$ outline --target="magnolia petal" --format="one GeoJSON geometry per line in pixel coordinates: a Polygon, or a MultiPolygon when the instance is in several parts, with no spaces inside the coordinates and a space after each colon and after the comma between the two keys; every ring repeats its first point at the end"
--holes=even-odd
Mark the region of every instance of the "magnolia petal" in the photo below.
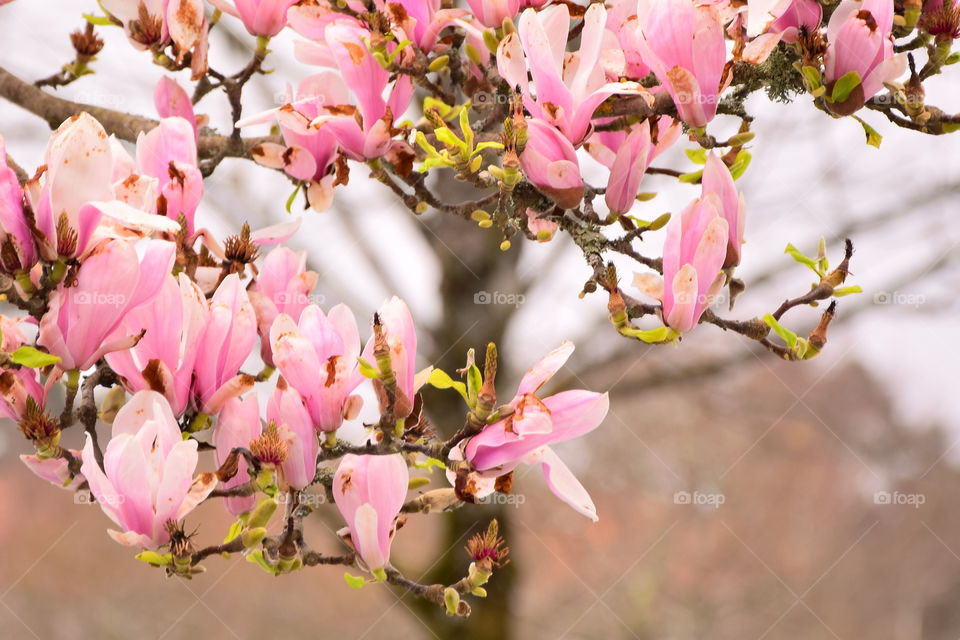
{"type": "Polygon", "coordinates": [[[599,521],[595,506],[589,494],[583,486],[566,465],[549,447],[545,447],[529,455],[531,461],[539,459],[548,486],[553,493],[579,513],[589,518],[595,522],[599,521]]]}
{"type": "Polygon", "coordinates": [[[371,504],[367,503],[362,505],[355,511],[354,524],[352,531],[352,539],[357,548],[358,552],[366,565],[371,571],[385,566],[386,560],[378,542],[378,514],[371,504]]]}

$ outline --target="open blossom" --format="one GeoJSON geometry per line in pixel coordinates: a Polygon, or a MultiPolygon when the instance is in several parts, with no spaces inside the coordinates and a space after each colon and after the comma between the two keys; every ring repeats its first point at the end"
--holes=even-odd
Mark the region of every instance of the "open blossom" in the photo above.
{"type": "Polygon", "coordinates": [[[51,136],[46,149],[43,176],[28,181],[25,186],[26,194],[35,214],[37,228],[44,236],[38,247],[41,254],[48,259],[80,257],[101,238],[127,235],[131,232],[136,236],[155,231],[176,232],[179,226],[166,218],[147,213],[140,208],[141,202],[128,203],[130,194],[125,191],[138,192],[150,187],[138,179],[136,186],[114,184],[116,178],[121,178],[129,164],[118,144],[113,144],[100,123],[85,111],[63,122],[51,136]]]}
{"type": "Polygon", "coordinates": [[[653,72],[673,99],[680,118],[693,127],[704,127],[716,114],[726,56],[723,28],[717,7],[709,4],[696,4],[691,0],[653,0],[646,12],[641,12],[636,19],[626,22],[620,35],[625,49],[636,51],[653,72]]]}
{"type": "MultiPolygon", "coordinates": [[[[251,441],[258,439],[263,431],[259,413],[259,404],[255,393],[242,398],[232,398],[226,401],[220,411],[213,433],[212,441],[215,448],[215,456],[218,467],[225,462],[234,448],[249,448],[251,441]]],[[[255,505],[256,497],[252,496],[233,496],[225,498],[225,505],[229,512],[236,515],[249,511],[255,505]]],[[[245,459],[240,459],[236,475],[222,484],[225,490],[247,483],[250,478],[245,459]]]]}
{"type": "Polygon", "coordinates": [[[100,209],[89,203],[113,200],[112,184],[113,158],[107,135],[100,123],[85,112],[67,120],[52,134],[47,146],[44,162],[46,169],[42,188],[35,182],[28,183],[28,191],[36,218],[37,228],[45,235],[41,249],[47,258],[72,257],[83,253],[102,215],[100,209]]]}
{"type": "Polygon", "coordinates": [[[198,351],[197,346],[208,317],[207,301],[197,285],[181,272],[176,278],[167,274],[157,295],[151,304],[143,305],[126,314],[116,333],[121,336],[144,334],[139,342],[132,348],[107,354],[107,362],[116,373],[120,375],[126,388],[134,392],[149,389],[159,391],[164,395],[177,416],[181,416],[188,406],[195,363],[198,351]]]}
{"type": "Polygon", "coordinates": [[[245,289],[237,274],[231,274],[222,281],[210,301],[209,314],[196,347],[197,351],[194,370],[194,392],[198,399],[201,410],[208,413],[216,413],[227,399],[238,396],[253,385],[253,377],[239,373],[240,368],[251,352],[256,341],[256,316],[245,289]]]}
{"type": "Polygon", "coordinates": [[[389,74],[369,52],[364,41],[370,38],[369,31],[349,21],[339,20],[325,27],[325,37],[330,53],[346,84],[357,98],[361,122],[353,115],[340,115],[324,114],[315,118],[310,124],[314,128],[329,127],[337,139],[343,151],[352,158],[361,161],[383,156],[390,150],[393,136],[393,122],[407,109],[413,89],[410,76],[402,75],[392,83],[386,100],[383,96],[390,82],[389,74]]]}
{"type": "Polygon", "coordinates": [[[271,343],[269,337],[271,328],[276,317],[282,313],[288,315],[296,322],[311,300],[311,293],[318,280],[318,273],[306,270],[306,251],[295,252],[285,247],[278,247],[269,253],[260,267],[255,286],[247,291],[256,314],[258,329],[261,339],[261,357],[267,365],[273,366],[271,343]]]}
{"type": "Polygon", "coordinates": [[[496,478],[510,472],[520,464],[541,464],[549,488],[554,494],[580,513],[596,521],[596,510],[589,494],[549,446],[586,434],[599,426],[605,417],[609,407],[608,394],[582,390],[564,391],[542,399],[535,394],[564,364],[574,350],[573,343],[566,341],[539,361],[523,376],[516,394],[508,405],[515,410],[510,416],[486,427],[477,435],[469,439],[461,449],[455,450],[456,457],[468,460],[476,470],[474,477],[477,493],[472,497],[482,498],[494,491],[496,478]]]}
{"type": "Polygon", "coordinates": [[[313,421],[301,395],[282,378],[278,379],[276,388],[267,405],[267,420],[275,426],[280,439],[286,443],[287,456],[281,464],[282,478],[285,485],[295,489],[303,489],[313,482],[316,475],[319,444],[317,432],[314,428],[313,421]]]}
{"type": "Polygon", "coordinates": [[[128,38],[133,46],[142,50],[154,48],[163,49],[169,42],[174,45],[177,61],[182,63],[187,54],[191,53],[191,68],[194,81],[206,72],[207,36],[208,27],[204,12],[203,0],[102,0],[101,6],[123,25],[128,38]]]}
{"type": "Polygon", "coordinates": [[[545,121],[537,119],[528,119],[527,124],[527,141],[519,158],[522,171],[529,181],[563,208],[572,208],[577,206],[583,197],[584,185],[575,149],[570,141],[556,129],[545,121]]]}
{"type": "MultiPolygon", "coordinates": [[[[287,96],[287,104],[268,115],[276,116],[285,144],[265,143],[259,145],[252,150],[253,157],[257,163],[271,168],[282,169],[293,178],[307,182],[307,198],[311,207],[317,210],[326,209],[332,201],[335,177],[333,169],[339,150],[339,144],[332,128],[312,128],[309,123],[321,115],[328,113],[327,108],[332,108],[336,112],[336,105],[349,105],[351,101],[349,92],[341,77],[333,71],[325,71],[308,77],[302,81],[295,94],[287,96]]],[[[256,118],[243,123],[258,122],[263,118],[256,118]]]]}
{"type": "Polygon", "coordinates": [[[707,157],[707,161],[702,174],[702,193],[701,198],[706,198],[708,194],[715,194],[720,205],[720,213],[727,223],[728,227],[728,240],[725,259],[723,265],[724,269],[739,265],[744,234],[746,211],[743,195],[737,191],[732,175],[723,160],[711,152],[707,157]]]}
{"type": "Polygon", "coordinates": [[[723,266],[728,253],[729,233],[728,223],[723,214],[723,205],[717,192],[709,192],[699,199],[693,201],[679,216],[675,215],[668,224],[663,256],[663,280],[649,274],[637,274],[633,284],[647,294],[661,300],[663,320],[669,327],[680,333],[687,333],[696,326],[705,309],[710,306],[724,281],[723,266]]]}
{"type": "Polygon", "coordinates": [[[843,107],[843,111],[855,110],[882,89],[884,83],[894,80],[903,70],[902,56],[895,56],[891,36],[894,10],[893,3],[889,0],[844,0],[832,14],[827,29],[828,45],[824,60],[826,81],[829,90],[834,82],[848,73],[855,72],[861,81],[843,107]]]}
{"type": "Polygon", "coordinates": [[[277,35],[287,24],[287,10],[299,0],[211,0],[211,4],[226,13],[241,19],[248,32],[253,35],[271,37],[277,35]]]}
{"type": "MultiPolygon", "coordinates": [[[[405,302],[398,297],[394,296],[379,308],[374,321],[379,322],[389,356],[391,368],[395,374],[397,386],[397,396],[394,411],[398,418],[408,416],[413,408],[414,397],[419,387],[416,369],[417,336],[413,319],[405,302]]],[[[368,340],[363,352],[363,360],[377,367],[376,356],[377,347],[376,334],[368,340]]],[[[378,379],[375,383],[382,411],[386,410],[388,400],[378,379]]]]}
{"type": "Polygon", "coordinates": [[[341,304],[333,307],[326,316],[318,306],[312,304],[303,310],[297,323],[287,314],[279,314],[273,323],[269,334],[275,364],[291,387],[297,390],[304,399],[315,428],[322,431],[334,431],[340,427],[344,419],[355,417],[360,405],[360,397],[350,395],[362,380],[357,361],[360,350],[359,334],[353,314],[347,306],[341,304]]]}
{"type": "Polygon", "coordinates": [[[569,9],[563,4],[541,11],[527,9],[521,14],[517,32],[509,34],[500,42],[497,54],[497,63],[500,74],[511,86],[520,89],[526,109],[534,116],[556,127],[574,144],[579,144],[588,134],[594,111],[607,98],[616,93],[638,93],[643,90],[636,83],[607,83],[601,59],[607,36],[606,25],[606,11],[601,3],[594,3],[586,10],[578,53],[566,53],[566,47],[570,24],[569,9]],[[533,81],[533,87],[528,83],[528,68],[533,81]]]}
{"type": "Polygon", "coordinates": [[[16,174],[7,164],[5,142],[0,135],[0,269],[9,273],[21,270],[28,270],[36,262],[37,256],[35,243],[24,214],[23,203],[23,193],[16,174]]]}
{"type": "Polygon", "coordinates": [[[82,263],[77,273],[75,286],[60,285],[51,295],[48,310],[41,319],[38,343],[62,360],[58,365],[62,370],[87,369],[105,354],[132,347],[140,338],[139,334],[113,335],[125,318],[126,314],[156,297],[173,266],[176,248],[171,242],[151,241],[141,260],[132,245],[124,240],[114,239],[101,242],[82,263]]]}
{"type": "Polygon", "coordinates": [[[395,521],[405,501],[409,479],[409,472],[401,454],[381,455],[348,455],[344,456],[334,476],[332,489],[336,505],[345,519],[351,543],[369,570],[373,571],[387,566],[395,527],[395,521]]]}
{"type": "Polygon", "coordinates": [[[183,440],[180,430],[167,402],[159,393],[141,390],[116,415],[112,428],[112,436],[104,454],[104,469],[100,468],[95,458],[93,441],[88,434],[82,454],[82,472],[102,509],[123,531],[107,530],[112,538],[121,544],[155,549],[168,541],[167,522],[181,520],[214,489],[218,481],[213,473],[202,473],[193,478],[198,461],[197,442],[191,439],[183,440]]]}

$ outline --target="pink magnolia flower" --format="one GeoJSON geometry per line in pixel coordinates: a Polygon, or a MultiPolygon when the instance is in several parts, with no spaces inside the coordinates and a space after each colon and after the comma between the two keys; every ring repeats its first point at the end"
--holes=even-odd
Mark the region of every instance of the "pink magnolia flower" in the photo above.
{"type": "Polygon", "coordinates": [[[24,196],[15,172],[7,164],[4,138],[0,135],[0,268],[9,273],[28,270],[36,263],[37,257],[36,245],[24,214],[23,203],[24,196]]]}
{"type": "Polygon", "coordinates": [[[464,9],[443,9],[441,0],[397,0],[397,3],[383,3],[402,39],[406,39],[415,43],[417,47],[426,52],[435,50],[441,42],[438,34],[457,19],[468,14],[464,9]]]}
{"type": "Polygon", "coordinates": [[[654,0],[645,12],[641,12],[635,22],[628,21],[621,32],[621,41],[627,50],[636,51],[657,77],[674,101],[680,118],[691,126],[702,127],[712,120],[716,112],[726,58],[723,26],[716,7],[709,4],[696,4],[691,0],[654,0]]]}
{"type": "Polygon", "coordinates": [[[167,402],[159,393],[141,390],[116,415],[112,428],[112,436],[106,449],[103,470],[95,459],[93,442],[88,434],[82,454],[82,472],[102,509],[123,531],[107,530],[114,540],[124,545],[156,548],[170,540],[165,523],[181,519],[196,507],[217,486],[216,474],[203,472],[194,478],[198,457],[196,440],[182,440],[180,430],[167,402]]]}
{"type": "Polygon", "coordinates": [[[888,0],[844,0],[832,14],[827,29],[828,45],[824,60],[825,66],[825,78],[829,89],[835,81],[850,72],[857,72],[861,83],[851,96],[855,110],[881,90],[885,82],[893,81],[903,70],[902,57],[894,55],[891,33],[894,10],[893,3],[888,0]]]}
{"type": "MultiPolygon", "coordinates": [[[[64,458],[42,458],[33,454],[22,454],[19,459],[26,465],[29,470],[42,479],[58,487],[69,490],[75,490],[86,481],[82,474],[72,475],[69,469],[69,462],[64,458]]],[[[81,452],[76,450],[70,450],[71,454],[79,459],[81,452]]]]}
{"type": "Polygon", "coordinates": [[[64,370],[87,369],[105,354],[132,347],[140,338],[138,334],[113,335],[128,313],[143,304],[149,303],[156,297],[173,266],[176,248],[171,242],[151,241],[141,260],[133,246],[128,241],[116,239],[100,242],[82,263],[77,273],[75,286],[67,287],[62,283],[51,296],[48,310],[41,319],[38,343],[60,358],[59,367],[64,370]]]}
{"type": "Polygon", "coordinates": [[[272,37],[278,34],[287,25],[287,10],[299,0],[210,0],[213,5],[224,12],[241,19],[250,35],[272,37]]]}
{"type": "Polygon", "coordinates": [[[288,486],[295,489],[303,489],[313,482],[317,469],[317,458],[319,450],[319,442],[312,418],[302,396],[281,377],[278,380],[276,388],[267,405],[267,421],[275,424],[279,435],[287,444],[287,456],[281,466],[283,479],[288,486]]]}
{"type": "Polygon", "coordinates": [[[27,398],[32,398],[38,406],[43,407],[45,403],[46,394],[43,386],[39,383],[37,370],[25,367],[4,369],[0,374],[0,412],[0,416],[18,423],[27,407],[27,398]]]}
{"type": "Polygon", "coordinates": [[[111,368],[122,377],[125,387],[134,392],[150,388],[163,394],[177,416],[181,416],[188,406],[195,362],[198,352],[198,343],[208,318],[208,302],[198,286],[182,273],[175,278],[171,274],[165,277],[156,297],[151,304],[143,305],[126,314],[116,333],[120,336],[144,334],[139,342],[131,348],[107,354],[106,359],[111,368]]]}
{"type": "Polygon", "coordinates": [[[338,20],[328,25],[325,30],[325,39],[333,60],[340,71],[346,84],[357,98],[360,116],[359,120],[353,115],[319,115],[309,125],[314,128],[328,127],[337,139],[343,151],[353,159],[363,161],[385,155],[391,148],[393,121],[405,111],[409,103],[413,89],[410,77],[404,75],[394,81],[387,98],[383,97],[390,83],[389,73],[370,54],[364,41],[370,38],[370,32],[350,21],[338,20]]]}
{"type": "Polygon", "coordinates": [[[282,169],[291,177],[307,182],[307,198],[312,208],[319,211],[327,208],[332,201],[334,176],[333,169],[339,150],[339,144],[332,128],[326,127],[317,128],[309,126],[311,122],[322,115],[340,112],[338,105],[347,105],[351,103],[350,93],[340,76],[332,71],[326,71],[306,78],[299,86],[296,93],[287,96],[287,103],[277,110],[246,120],[241,124],[248,125],[275,116],[280,125],[285,144],[265,143],[253,149],[252,154],[257,163],[271,168],[282,169]]]}
{"type": "Polygon", "coordinates": [[[257,338],[255,313],[246,291],[237,274],[231,274],[222,281],[210,301],[209,315],[202,333],[197,342],[193,389],[203,413],[217,413],[227,399],[238,396],[254,385],[251,376],[239,374],[240,368],[251,352],[257,338]]]}
{"type": "Polygon", "coordinates": [[[772,14],[775,18],[767,28],[768,32],[781,34],[781,39],[789,43],[796,43],[801,27],[813,32],[819,28],[822,20],[823,7],[815,0],[779,0],[772,14]]]}
{"type": "Polygon", "coordinates": [[[156,202],[151,211],[163,215],[176,222],[183,215],[186,221],[188,235],[194,232],[194,215],[203,194],[203,177],[198,167],[195,128],[189,121],[181,117],[163,118],[157,127],[146,133],[141,133],[137,141],[137,166],[141,174],[155,178],[157,182],[156,202]]]}
{"type": "Polygon", "coordinates": [[[191,66],[194,81],[206,72],[207,33],[208,29],[202,0],[102,0],[101,5],[109,14],[121,22],[129,40],[134,47],[141,50],[156,48],[161,49],[169,43],[174,45],[177,61],[182,63],[187,53],[192,53],[191,66]]]}
{"type": "Polygon", "coordinates": [[[342,531],[341,536],[348,532],[351,543],[368,569],[374,571],[388,565],[392,539],[395,532],[395,521],[405,501],[409,479],[409,472],[401,454],[360,456],[349,454],[344,457],[335,473],[332,488],[335,502],[347,524],[347,531],[342,531]]]}
{"type": "Polygon", "coordinates": [[[650,122],[645,120],[628,131],[606,131],[593,134],[585,147],[592,156],[610,168],[610,175],[605,195],[605,201],[611,212],[624,213],[631,209],[639,192],[645,172],[656,157],[678,139],[681,132],[679,123],[668,117],[659,117],[656,142],[652,140],[650,122]]]}
{"type": "MultiPolygon", "coordinates": [[[[251,442],[261,436],[262,426],[259,414],[259,403],[255,394],[251,394],[244,398],[232,398],[226,401],[220,411],[213,434],[212,442],[215,448],[215,456],[218,467],[225,462],[234,448],[248,448],[251,442]]],[[[225,498],[226,507],[230,513],[237,515],[249,511],[256,503],[256,496],[237,496],[225,498]]],[[[249,474],[245,460],[240,459],[236,476],[223,483],[223,488],[228,489],[244,484],[250,480],[249,474]]]]}
{"type": "MultiPolygon", "coordinates": [[[[167,219],[139,209],[139,201],[131,205],[117,199],[114,184],[115,170],[128,165],[112,144],[101,124],[85,111],[68,119],[52,134],[46,150],[42,185],[37,177],[26,184],[26,193],[35,214],[37,228],[44,236],[38,247],[43,257],[49,259],[82,257],[87,250],[96,244],[95,239],[128,235],[131,230],[136,236],[155,231],[176,232],[179,226],[167,219]]],[[[135,191],[149,187],[144,184],[130,190],[135,191]]]]}
{"type": "Polygon", "coordinates": [[[360,349],[359,334],[353,314],[345,305],[340,304],[332,308],[327,316],[317,305],[308,305],[301,313],[298,324],[290,315],[283,313],[277,316],[269,330],[274,362],[290,386],[299,391],[307,407],[315,429],[323,431],[334,431],[339,428],[345,418],[354,417],[359,409],[360,397],[350,395],[362,380],[357,361],[360,349]]]}
{"type": "Polygon", "coordinates": [[[712,193],[716,195],[720,205],[720,213],[727,223],[728,227],[728,240],[725,259],[723,265],[724,269],[739,265],[745,225],[746,210],[743,195],[737,191],[733,178],[726,164],[717,156],[711,152],[707,157],[707,161],[702,174],[702,193],[701,198],[705,198],[712,193]]]}
{"type": "Polygon", "coordinates": [[[565,340],[560,346],[536,363],[522,378],[516,395],[508,404],[515,412],[505,419],[485,427],[481,433],[471,438],[452,456],[468,460],[476,470],[475,477],[479,491],[475,497],[481,498],[493,492],[496,478],[510,472],[520,464],[541,464],[549,488],[554,494],[580,513],[596,521],[597,517],[595,506],[585,489],[549,446],[586,434],[596,428],[604,419],[609,407],[608,394],[582,390],[564,391],[542,399],[535,394],[563,365],[574,350],[574,344],[565,340]]]}
{"type": "Polygon", "coordinates": [[[570,141],[556,129],[545,121],[533,118],[527,121],[527,141],[519,158],[522,171],[529,181],[563,208],[572,208],[577,206],[583,197],[584,185],[576,155],[576,151],[570,141]]]}
{"type": "Polygon", "coordinates": [[[306,270],[306,251],[295,252],[285,247],[278,247],[267,255],[260,269],[254,287],[247,291],[253,305],[257,319],[258,331],[261,337],[261,357],[267,365],[273,366],[271,343],[269,337],[271,328],[277,316],[282,313],[290,316],[293,321],[299,321],[302,311],[310,304],[311,293],[318,280],[318,273],[306,270]]]}
{"type": "Polygon", "coordinates": [[[617,45],[606,39],[614,36],[606,31],[606,10],[601,3],[590,4],[585,14],[578,52],[566,53],[570,21],[569,11],[565,4],[541,11],[526,9],[519,19],[518,32],[507,35],[498,45],[497,62],[499,73],[511,86],[520,89],[525,107],[533,116],[555,126],[574,144],[578,144],[588,135],[594,111],[608,97],[617,93],[640,93],[644,90],[636,83],[607,83],[601,59],[604,48],[617,45]],[[527,76],[529,70],[534,86],[530,87],[527,76]]]}
{"type": "Polygon", "coordinates": [[[99,208],[89,203],[113,200],[112,176],[113,158],[107,135],[100,123],[84,112],[65,121],[52,135],[47,146],[44,163],[46,168],[42,190],[33,180],[29,190],[38,230],[44,234],[41,250],[49,260],[58,256],[71,257],[82,254],[94,232],[102,214],[99,208]]]}
{"type": "Polygon", "coordinates": [[[702,198],[695,200],[678,216],[674,216],[668,224],[663,256],[663,279],[647,274],[637,274],[633,284],[647,294],[661,300],[663,319],[668,326],[680,333],[686,333],[696,326],[703,312],[711,303],[724,282],[723,266],[728,252],[729,226],[723,214],[723,205],[717,192],[708,192],[702,198]]]}
{"type": "MultiPolygon", "coordinates": [[[[416,370],[417,335],[413,319],[405,302],[398,297],[394,296],[380,307],[375,317],[380,322],[389,352],[391,367],[396,377],[397,385],[397,396],[395,410],[397,417],[406,417],[412,411],[414,398],[419,387],[416,370]]],[[[362,358],[367,362],[376,367],[375,348],[375,337],[371,336],[364,349],[362,358]]],[[[381,411],[386,410],[386,396],[379,393],[380,397],[381,411]]]]}

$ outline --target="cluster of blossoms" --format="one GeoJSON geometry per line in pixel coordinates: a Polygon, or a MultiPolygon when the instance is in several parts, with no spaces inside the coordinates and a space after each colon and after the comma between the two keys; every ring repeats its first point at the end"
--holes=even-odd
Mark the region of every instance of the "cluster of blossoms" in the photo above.
{"type": "MultiPolygon", "coordinates": [[[[867,107],[897,124],[933,134],[960,129],[960,119],[925,104],[922,82],[958,59],[950,47],[960,33],[960,10],[953,0],[843,0],[834,8],[812,0],[620,0],[582,5],[552,0],[468,0],[466,9],[436,0],[210,0],[102,0],[103,16],[86,16],[91,23],[122,26],[130,42],[170,72],[189,71],[193,95],[167,76],[153,94],[159,121],[98,109],[98,120],[79,108],[51,135],[42,164],[31,177],[8,159],[0,137],[0,291],[24,316],[0,316],[0,412],[18,425],[35,450],[21,459],[39,476],[67,490],[89,492],[115,524],[114,540],[144,549],[139,558],[188,578],[210,554],[241,553],[274,575],[316,564],[357,564],[377,579],[412,585],[390,565],[390,545],[406,514],[449,510],[510,489],[518,465],[540,465],[551,492],[587,518],[598,518],[592,498],[549,446],[598,428],[609,408],[606,394],[574,389],[541,398],[538,392],[574,350],[566,341],[529,369],[509,403],[497,404],[495,346],[478,365],[471,350],[460,381],[437,369],[418,369],[417,331],[405,302],[392,297],[373,315],[364,344],[355,314],[343,304],[322,310],[313,294],[319,276],[307,268],[307,256],[282,245],[299,230],[296,220],[253,231],[247,225],[221,242],[199,221],[205,179],[225,156],[244,157],[287,176],[308,209],[325,210],[359,165],[417,215],[432,208],[502,235],[501,249],[509,251],[513,237],[548,242],[562,229],[578,244],[592,272],[583,293],[606,290],[611,323],[620,335],[650,343],[673,343],[705,321],[745,335],[786,360],[808,360],[823,348],[835,301],[806,338],[779,324],[786,311],[858,291],[844,286],[853,245],[832,270],[823,249],[813,258],[788,245],[787,253],[817,274],[812,289],[761,318],[724,320],[710,307],[725,286],[731,302],[745,287],[733,274],[741,259],[747,208],[735,181],[748,167],[753,136],[743,99],[761,87],[773,96],[807,93],[825,114],[859,120],[873,145],[879,134],[855,113],[867,107]],[[290,87],[274,110],[243,115],[242,88],[262,70],[270,39],[286,29],[296,32],[295,55],[317,70],[290,87]],[[236,17],[256,40],[252,61],[234,76],[218,72],[207,63],[211,26],[236,17]],[[332,500],[342,515],[347,553],[334,557],[315,553],[303,539],[302,519],[315,506],[311,496],[332,500]],[[640,219],[634,209],[654,195],[640,191],[652,173],[699,186],[699,195],[677,213],[640,219]],[[184,517],[215,497],[238,519],[223,543],[199,549],[184,532],[184,517]],[[459,393],[465,402],[465,424],[444,440],[429,427],[421,389],[425,384],[459,393]],[[215,90],[224,92],[232,110],[231,136],[218,135],[193,107],[215,90]],[[482,193],[475,199],[451,205],[430,191],[426,173],[443,173],[482,193]],[[613,254],[644,267],[629,286],[653,301],[644,304],[621,290],[613,254]],[[365,387],[378,406],[359,441],[337,436],[345,422],[360,422],[365,387]],[[687,142],[692,172],[652,166],[687,142]],[[665,226],[662,256],[642,256],[633,243],[665,226]],[[61,446],[61,434],[75,424],[86,431],[82,450],[61,446]],[[605,184],[590,185],[582,168],[589,157],[602,165],[605,184]],[[287,508],[281,533],[267,536],[267,526],[280,504],[287,508]],[[59,384],[66,392],[62,411],[47,400],[59,384]],[[421,472],[444,467],[441,488],[421,472]],[[260,124],[272,126],[267,137],[243,138],[260,124]],[[653,329],[633,324],[647,314],[659,320],[653,329]],[[918,72],[913,53],[924,49],[928,60],[918,72]],[[97,433],[101,422],[112,426],[104,445],[97,433]]],[[[494,525],[468,545],[474,564],[454,587],[415,585],[454,615],[470,611],[460,594],[477,594],[507,553],[494,525]]],[[[77,61],[38,86],[67,84],[89,74],[103,43],[89,28],[72,36],[77,61]]],[[[39,112],[65,103],[1,71],[0,94],[39,112]]]]}
{"type": "MultiPolygon", "coordinates": [[[[65,121],[51,136],[42,168],[22,186],[0,146],[0,221],[4,276],[10,299],[30,313],[24,317],[0,316],[3,333],[0,412],[17,424],[36,452],[20,457],[35,474],[67,490],[90,493],[116,527],[108,532],[118,543],[142,548],[141,559],[189,578],[202,558],[216,552],[242,552],[275,575],[324,561],[298,537],[303,533],[291,523],[277,539],[266,537],[266,526],[279,503],[298,504],[287,514],[299,524],[310,486],[336,503],[346,525],[341,534],[352,553],[338,559],[344,564],[358,563],[380,580],[387,579],[391,543],[404,511],[442,510],[483,499],[495,490],[508,490],[510,473],[520,464],[542,465],[551,491],[594,521],[597,513],[587,492],[548,446],[598,428],[608,409],[607,395],[578,389],[540,399],[535,393],[568,359],[574,347],[566,343],[532,367],[511,402],[495,407],[495,349],[491,346],[484,373],[468,363],[470,384],[456,383],[438,369],[417,370],[417,331],[406,303],[394,296],[374,313],[371,335],[363,346],[354,313],[341,303],[326,312],[313,302],[318,275],[307,269],[306,254],[281,246],[298,228],[290,223],[231,236],[220,246],[210,232],[193,224],[203,185],[197,167],[195,128],[187,118],[170,115],[136,141],[136,160],[86,112],[65,121]],[[427,429],[420,389],[426,383],[462,391],[468,425],[452,439],[435,442],[427,429]],[[184,518],[203,502],[219,497],[238,521],[225,543],[197,551],[184,533],[184,518]],[[336,437],[344,422],[356,420],[362,408],[361,387],[372,383],[380,415],[359,443],[336,437]],[[446,467],[450,482],[412,498],[407,494],[430,483],[430,478],[411,478],[407,467],[428,468],[446,467]],[[76,423],[86,430],[81,450],[61,446],[61,435],[76,423]],[[66,407],[56,416],[47,400],[58,383],[66,388],[66,407]],[[109,438],[102,446],[97,427],[100,421],[111,424],[109,438]],[[257,376],[242,370],[259,356],[263,369],[257,376]],[[205,472],[199,451],[213,450],[205,472]],[[96,405],[99,385],[109,389],[96,405]]],[[[474,565],[471,591],[489,578],[474,565]]],[[[480,550],[487,565],[494,550],[480,550]]]]}

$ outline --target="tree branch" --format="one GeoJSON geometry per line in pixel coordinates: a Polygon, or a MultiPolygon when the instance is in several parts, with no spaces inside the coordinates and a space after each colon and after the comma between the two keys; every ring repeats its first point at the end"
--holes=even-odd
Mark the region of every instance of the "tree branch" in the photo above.
{"type": "MultiPolygon", "coordinates": [[[[22,80],[0,66],[0,96],[43,119],[53,129],[59,127],[62,122],[84,111],[90,114],[100,122],[108,133],[130,142],[135,142],[140,133],[149,131],[158,125],[157,120],[93,105],[79,103],[54,96],[22,80]]],[[[200,159],[227,157],[251,158],[250,149],[267,142],[278,142],[277,138],[271,136],[237,139],[213,133],[199,135],[198,144],[198,155],[200,159]]]]}

